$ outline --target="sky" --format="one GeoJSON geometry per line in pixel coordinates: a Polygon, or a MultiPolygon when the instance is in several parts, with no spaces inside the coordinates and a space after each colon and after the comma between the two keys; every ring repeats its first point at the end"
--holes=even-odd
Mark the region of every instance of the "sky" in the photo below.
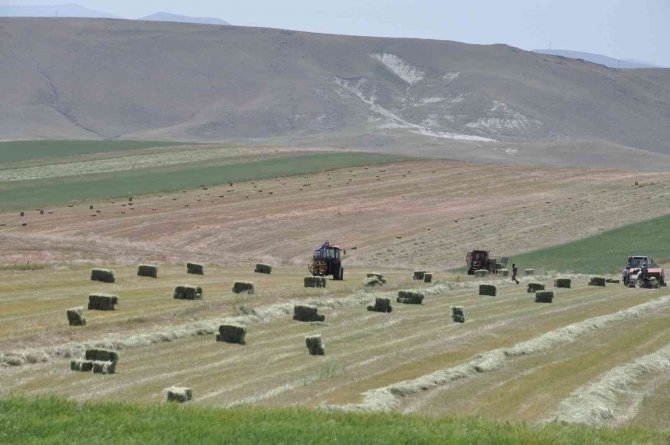
{"type": "MultiPolygon", "coordinates": [[[[339,34],[440,39],[482,44],[503,43],[528,50],[539,49],[563,49],[596,53],[620,59],[642,60],[660,66],[670,67],[670,0],[336,0],[188,0],[67,0],[85,7],[110,13],[126,18],[136,18],[160,11],[192,16],[218,17],[234,25],[269,27],[339,34]]],[[[1,5],[63,4],[66,0],[0,0],[1,5]]]]}

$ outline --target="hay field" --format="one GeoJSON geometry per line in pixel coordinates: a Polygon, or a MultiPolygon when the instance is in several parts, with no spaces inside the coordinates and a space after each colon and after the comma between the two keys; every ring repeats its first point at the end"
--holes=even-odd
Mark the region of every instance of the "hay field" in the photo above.
{"type": "MultiPolygon", "coordinates": [[[[347,249],[347,264],[363,267],[426,267],[434,271],[464,266],[465,252],[474,248],[488,249],[499,255],[511,255],[569,242],[629,224],[668,214],[667,199],[670,194],[670,174],[474,164],[436,160],[408,160],[397,162],[244,182],[194,189],[184,188],[183,192],[134,196],[132,204],[125,198],[78,202],[71,206],[47,206],[43,214],[26,205],[24,218],[16,210],[0,213],[0,261],[5,264],[104,261],[132,264],[150,259],[174,263],[190,259],[229,265],[250,262],[267,262],[283,265],[302,265],[312,248],[327,238],[347,249]]],[[[221,170],[212,166],[213,175],[221,170]]],[[[201,180],[195,173],[191,179],[201,180]]]]}
{"type": "MultiPolygon", "coordinates": [[[[555,289],[554,304],[538,304],[524,288],[493,277],[483,281],[499,286],[497,298],[476,295],[481,279],[437,273],[437,284],[413,284],[410,270],[380,270],[390,282],[384,289],[366,292],[361,287],[366,270],[354,268],[344,282],[329,281],[327,289],[303,289],[301,268],[279,267],[270,275],[254,274],[252,265],[237,268],[209,267],[204,277],[186,276],[181,265],[162,266],[157,279],[135,277],[131,268],[117,267],[117,283],[109,285],[88,281],[88,267],[48,268],[36,274],[29,271],[1,271],[3,345],[5,365],[1,367],[3,396],[53,394],[80,401],[130,401],[151,404],[163,402],[163,389],[172,385],[193,387],[194,405],[231,407],[240,405],[320,407],[331,410],[393,411],[431,415],[454,414],[540,423],[556,419],[600,425],[644,424],[655,429],[669,429],[665,416],[643,416],[647,411],[668,412],[670,396],[663,382],[670,366],[666,352],[670,343],[670,297],[665,290],[628,289],[619,284],[601,288],[587,287],[588,276],[573,276],[573,289],[555,289]],[[108,376],[70,371],[68,355],[77,356],[86,344],[114,347],[121,355],[116,374],[108,376]],[[87,312],[88,326],[68,327],[64,308],[83,303],[88,292],[102,288],[117,293],[122,301],[116,312],[87,312]],[[655,354],[656,360],[622,385],[615,386],[610,399],[584,388],[607,384],[608,372],[655,354]],[[214,342],[218,325],[227,319],[247,324],[246,346],[214,342]],[[313,301],[327,318],[321,323],[303,323],[291,320],[293,302],[313,301]],[[202,301],[172,300],[171,288],[184,281],[204,286],[205,297],[202,301]],[[395,304],[395,289],[417,286],[425,293],[424,305],[395,304]],[[235,297],[229,289],[237,278],[256,281],[257,294],[235,297]],[[304,336],[322,334],[326,356],[308,356],[304,336]],[[377,295],[393,298],[393,312],[386,314],[366,311],[377,295]],[[466,323],[452,323],[450,316],[453,304],[465,307],[466,323]],[[27,361],[13,367],[5,363],[12,358],[27,361]],[[576,394],[582,395],[577,409],[571,404],[576,394]]],[[[533,278],[550,284],[552,277],[541,276],[533,278]]]]}

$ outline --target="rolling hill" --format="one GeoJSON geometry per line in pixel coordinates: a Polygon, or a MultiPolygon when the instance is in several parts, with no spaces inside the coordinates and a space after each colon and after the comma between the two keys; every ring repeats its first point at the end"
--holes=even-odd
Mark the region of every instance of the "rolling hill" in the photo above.
{"type": "MultiPolygon", "coordinates": [[[[496,150],[520,143],[569,144],[586,140],[603,144],[605,154],[613,147],[623,147],[624,159],[646,153],[670,154],[670,69],[622,71],[584,62],[524,51],[504,45],[472,45],[447,41],[342,36],[245,27],[94,19],[1,18],[0,23],[0,139],[126,139],[206,141],[252,141],[328,143],[346,141],[346,145],[384,148],[396,146],[446,146],[465,143],[455,151],[466,153],[483,144],[481,157],[488,159],[496,150]]],[[[577,145],[570,149],[573,155],[583,155],[587,148],[577,145]]],[[[577,163],[598,164],[599,159],[585,159],[577,163]]],[[[547,157],[560,150],[545,149],[547,157]]]]}

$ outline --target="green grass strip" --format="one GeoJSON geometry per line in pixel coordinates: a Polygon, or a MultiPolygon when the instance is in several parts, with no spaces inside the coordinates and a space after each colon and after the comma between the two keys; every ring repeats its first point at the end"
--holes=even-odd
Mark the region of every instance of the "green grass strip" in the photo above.
{"type": "Polygon", "coordinates": [[[598,234],[584,239],[515,256],[510,259],[509,267],[512,261],[518,265],[519,269],[528,268],[543,269],[547,271],[553,271],[579,273],[611,273],[620,272],[627,262],[628,255],[646,255],[657,261],[667,261],[670,256],[670,214],[646,221],[625,226],[598,234]]]}
{"type": "Polygon", "coordinates": [[[228,165],[191,164],[166,168],[130,170],[106,174],[98,174],[30,181],[6,182],[0,186],[0,210],[27,209],[68,203],[74,201],[95,200],[159,192],[171,192],[206,185],[210,186],[227,183],[306,174],[329,170],[402,160],[402,157],[380,154],[358,153],[321,153],[317,154],[295,155],[228,165]]]}
{"type": "Polygon", "coordinates": [[[183,145],[186,143],[178,142],[136,141],[93,141],[71,140],[40,140],[38,141],[16,141],[0,142],[0,163],[7,162],[16,162],[44,158],[54,158],[66,156],[116,152],[149,148],[183,145]]]}
{"type": "Polygon", "coordinates": [[[394,414],[331,413],[316,410],[247,408],[220,409],[162,403],[154,406],[142,406],[114,403],[90,403],[80,404],[55,398],[0,400],[0,443],[23,444],[195,444],[199,445],[216,444],[484,444],[542,444],[668,444],[670,433],[635,429],[600,429],[563,424],[532,426],[520,423],[499,422],[477,418],[433,418],[394,414]]]}

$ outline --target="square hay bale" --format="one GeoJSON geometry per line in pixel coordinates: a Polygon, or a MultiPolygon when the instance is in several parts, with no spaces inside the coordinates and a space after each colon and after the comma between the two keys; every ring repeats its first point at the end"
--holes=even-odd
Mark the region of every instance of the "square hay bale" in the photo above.
{"type": "Polygon", "coordinates": [[[509,276],[509,270],[505,268],[501,268],[496,270],[496,274],[503,276],[509,276]]]}
{"type": "Polygon", "coordinates": [[[253,282],[245,281],[235,281],[232,290],[232,292],[239,294],[240,293],[244,293],[253,294],[254,292],[254,288],[255,286],[253,282]]]}
{"type": "Polygon", "coordinates": [[[497,292],[496,286],[493,285],[483,284],[479,286],[479,295],[482,295],[491,296],[495,297],[497,292]]]}
{"type": "Polygon", "coordinates": [[[115,309],[116,304],[118,304],[119,300],[118,296],[109,294],[100,293],[98,294],[93,294],[89,295],[88,310],[105,310],[110,311],[115,309]]]}
{"type": "Polygon", "coordinates": [[[114,374],[116,366],[117,361],[92,361],[93,367],[93,373],[108,374],[114,374]]]}
{"type": "Polygon", "coordinates": [[[380,279],[376,276],[372,276],[367,278],[363,281],[363,286],[366,287],[377,287],[382,286],[385,282],[385,280],[381,279],[380,279]]]}
{"type": "Polygon", "coordinates": [[[594,286],[605,287],[606,285],[605,278],[601,277],[592,277],[589,283],[587,284],[590,286],[594,286]]]}
{"type": "Polygon", "coordinates": [[[534,269],[524,269],[524,273],[527,277],[528,276],[534,275],[534,269]]]}
{"type": "Polygon", "coordinates": [[[175,387],[165,388],[166,397],[166,401],[171,402],[184,403],[192,400],[192,389],[187,387],[175,387]]]}
{"type": "Polygon", "coordinates": [[[86,326],[86,319],[83,313],[83,307],[77,307],[75,308],[71,308],[67,310],[67,315],[68,321],[70,326],[86,326]]]}
{"type": "Polygon", "coordinates": [[[534,293],[538,291],[542,291],[545,290],[545,285],[541,283],[534,282],[530,282],[529,284],[528,282],[527,292],[530,293],[534,293]]]}
{"type": "Polygon", "coordinates": [[[465,322],[464,309],[462,306],[453,306],[451,307],[452,313],[452,319],[454,322],[463,323],[465,322]]]}
{"type": "Polygon", "coordinates": [[[535,293],[535,302],[540,303],[552,303],[554,295],[553,291],[539,291],[535,293]]]}
{"type": "Polygon", "coordinates": [[[188,262],[186,266],[187,266],[187,273],[189,274],[193,274],[204,275],[204,266],[201,264],[194,263],[188,262]]]}
{"type": "Polygon", "coordinates": [[[379,297],[375,298],[375,304],[367,306],[367,310],[370,311],[388,313],[392,312],[391,302],[389,298],[384,298],[379,297]]]}
{"type": "Polygon", "coordinates": [[[272,266],[267,264],[257,263],[259,264],[256,264],[254,272],[259,273],[267,274],[271,274],[272,270],[272,266]]]}
{"type": "Polygon", "coordinates": [[[474,276],[477,277],[485,277],[489,275],[489,271],[485,269],[479,269],[474,271],[474,276]]]}
{"type": "Polygon", "coordinates": [[[173,294],[173,299],[195,300],[202,299],[203,295],[203,291],[201,287],[192,285],[182,285],[176,287],[173,294]]]}
{"type": "Polygon", "coordinates": [[[321,276],[307,276],[309,277],[304,277],[304,287],[307,288],[325,288],[326,286],[326,278],[321,276]]]}
{"type": "Polygon", "coordinates": [[[94,362],[89,360],[77,359],[70,361],[70,369],[74,371],[89,372],[93,370],[93,368],[94,362]]]}
{"type": "Polygon", "coordinates": [[[158,266],[154,265],[146,264],[140,264],[139,266],[138,264],[137,274],[138,276],[149,277],[157,278],[158,272],[158,266]]]}
{"type": "Polygon", "coordinates": [[[115,283],[115,276],[113,270],[109,269],[95,268],[91,270],[91,281],[98,281],[108,283],[115,283]]]}
{"type": "Polygon", "coordinates": [[[403,290],[398,291],[397,302],[405,304],[422,304],[424,297],[422,293],[415,291],[403,290]]]}
{"type": "Polygon", "coordinates": [[[426,271],[420,270],[418,270],[413,272],[413,279],[416,280],[424,280],[424,278],[426,271]]]}
{"type": "Polygon", "coordinates": [[[571,279],[565,278],[559,278],[554,281],[554,287],[557,288],[571,288],[571,279]]]}
{"type": "Polygon", "coordinates": [[[305,341],[310,355],[325,355],[325,346],[322,341],[321,334],[316,334],[314,335],[310,335],[305,337],[305,341]]]}
{"type": "Polygon", "coordinates": [[[375,277],[383,283],[384,283],[385,285],[386,281],[383,276],[383,274],[376,272],[370,272],[366,273],[366,278],[370,278],[375,277]]]}
{"type": "Polygon", "coordinates": [[[87,360],[105,362],[114,362],[118,361],[119,357],[117,352],[109,350],[99,349],[87,349],[85,352],[85,359],[87,360]]]}
{"type": "Polygon", "coordinates": [[[432,281],[433,276],[432,273],[430,273],[426,272],[424,275],[424,282],[427,283],[431,283],[432,281]]]}
{"type": "Polygon", "coordinates": [[[246,326],[238,324],[224,324],[219,326],[219,334],[216,335],[216,341],[221,342],[241,344],[245,344],[245,338],[247,330],[246,326]]]}
{"type": "Polygon", "coordinates": [[[620,282],[620,280],[618,279],[608,278],[604,281],[607,283],[614,284],[619,284],[620,282]]]}
{"type": "Polygon", "coordinates": [[[325,315],[318,314],[318,307],[311,305],[294,305],[294,309],[293,320],[305,322],[321,322],[325,321],[325,315]]]}

